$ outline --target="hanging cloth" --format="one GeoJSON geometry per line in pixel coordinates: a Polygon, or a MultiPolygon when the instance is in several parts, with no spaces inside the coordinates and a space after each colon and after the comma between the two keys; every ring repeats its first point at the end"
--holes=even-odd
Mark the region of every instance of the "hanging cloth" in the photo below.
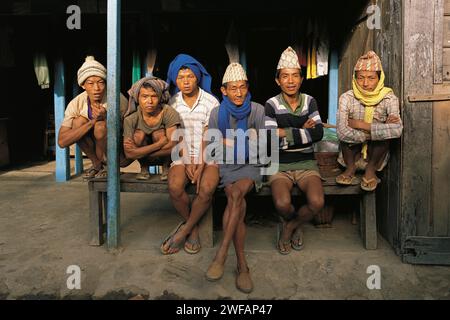
{"type": "Polygon", "coordinates": [[[41,52],[35,54],[33,60],[34,68],[38,84],[42,89],[48,89],[50,86],[50,81],[49,70],[47,60],[45,55],[41,52]]]}

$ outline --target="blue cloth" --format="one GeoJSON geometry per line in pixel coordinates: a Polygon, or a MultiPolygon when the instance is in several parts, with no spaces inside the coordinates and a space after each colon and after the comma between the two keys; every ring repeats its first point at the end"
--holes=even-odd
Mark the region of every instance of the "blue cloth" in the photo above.
{"type": "MultiPolygon", "coordinates": [[[[223,95],[223,100],[219,107],[218,122],[219,129],[222,133],[222,137],[226,138],[226,129],[232,129],[230,125],[230,115],[237,120],[237,129],[242,129],[244,132],[244,135],[248,128],[247,120],[251,112],[251,95],[249,92],[242,106],[237,106],[230,101],[227,96],[223,95]]],[[[246,136],[245,141],[245,155],[241,154],[237,154],[237,146],[235,143],[234,154],[234,159],[237,160],[242,164],[242,161],[246,161],[249,157],[249,150],[248,139],[246,136]]]]}
{"type": "Polygon", "coordinates": [[[171,95],[176,94],[179,90],[176,84],[176,80],[178,75],[179,70],[184,66],[189,68],[196,75],[198,82],[199,87],[205,91],[211,94],[211,84],[212,78],[200,62],[199,62],[194,58],[188,55],[184,54],[178,54],[174,59],[169,66],[167,77],[167,82],[170,86],[170,91],[171,95]]]}

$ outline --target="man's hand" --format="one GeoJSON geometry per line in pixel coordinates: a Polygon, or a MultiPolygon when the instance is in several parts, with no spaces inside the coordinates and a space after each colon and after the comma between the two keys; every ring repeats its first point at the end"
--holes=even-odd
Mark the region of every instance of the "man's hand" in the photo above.
{"type": "Polygon", "coordinates": [[[158,143],[161,147],[167,144],[169,141],[167,138],[165,131],[165,129],[158,129],[152,133],[152,137],[153,143],[158,143]]]}
{"type": "Polygon", "coordinates": [[[361,120],[349,119],[348,122],[348,126],[354,129],[359,130],[364,130],[362,131],[370,132],[371,130],[371,124],[361,120]]]}
{"type": "Polygon", "coordinates": [[[187,164],[186,167],[186,173],[188,177],[191,182],[194,180],[194,174],[196,170],[196,164],[187,164]]]}
{"type": "Polygon", "coordinates": [[[285,138],[286,136],[286,130],[282,128],[278,128],[277,130],[277,134],[279,138],[285,138]]]}
{"type": "Polygon", "coordinates": [[[386,121],[386,124],[400,124],[401,122],[401,120],[399,116],[391,114],[392,115],[389,115],[386,121]]]}
{"type": "Polygon", "coordinates": [[[201,164],[197,165],[193,176],[192,183],[195,184],[196,184],[196,194],[198,194],[200,189],[200,184],[202,176],[203,171],[205,166],[204,164],[201,164]]]}
{"type": "Polygon", "coordinates": [[[365,122],[361,120],[351,119],[349,119],[348,122],[349,127],[350,127],[357,130],[361,130],[363,129],[362,127],[365,122]]]}
{"type": "Polygon", "coordinates": [[[227,147],[234,147],[234,140],[230,139],[223,139],[223,145],[227,147]]]}
{"type": "Polygon", "coordinates": [[[138,147],[134,141],[133,139],[129,138],[125,138],[124,141],[124,149],[127,151],[131,151],[137,149],[138,147]]]}
{"type": "Polygon", "coordinates": [[[101,121],[106,119],[106,109],[100,105],[94,104],[91,105],[92,109],[92,114],[93,118],[97,120],[97,121],[101,121]]]}
{"type": "Polygon", "coordinates": [[[316,124],[316,123],[313,119],[309,118],[303,126],[303,129],[314,129],[316,124]]]}

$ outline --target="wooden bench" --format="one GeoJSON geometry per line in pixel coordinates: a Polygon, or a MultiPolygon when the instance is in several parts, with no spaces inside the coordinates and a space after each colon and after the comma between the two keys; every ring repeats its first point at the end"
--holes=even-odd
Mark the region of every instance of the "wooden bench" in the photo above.
{"type": "MultiPolygon", "coordinates": [[[[363,191],[359,185],[345,186],[340,186],[336,185],[334,176],[333,178],[328,178],[323,182],[325,195],[339,196],[340,195],[356,195],[360,196],[360,231],[364,246],[369,250],[375,250],[377,246],[376,203],[375,192],[369,193],[363,191]]],[[[106,223],[105,214],[107,187],[106,179],[98,179],[89,180],[89,199],[90,207],[89,211],[90,221],[90,245],[97,246],[104,244],[104,235],[106,231],[106,223]]],[[[139,180],[135,179],[135,174],[121,174],[120,183],[121,192],[154,193],[164,194],[168,193],[168,189],[167,182],[160,181],[159,175],[154,175],[148,180],[139,180]]],[[[202,246],[207,247],[213,247],[214,242],[213,233],[213,206],[211,206],[202,219],[199,224],[202,246]]],[[[271,196],[270,187],[264,186],[260,192],[251,196],[271,196]]],[[[188,194],[194,197],[195,189],[193,186],[189,186],[187,190],[188,194]]],[[[298,188],[294,188],[291,195],[295,196],[301,195],[298,188]]],[[[218,191],[217,195],[221,195],[218,191]]]]}

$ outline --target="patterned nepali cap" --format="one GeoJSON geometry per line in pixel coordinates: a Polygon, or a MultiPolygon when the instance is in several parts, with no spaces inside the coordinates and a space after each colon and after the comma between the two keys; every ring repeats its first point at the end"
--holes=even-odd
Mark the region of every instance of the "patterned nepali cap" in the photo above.
{"type": "Polygon", "coordinates": [[[223,77],[222,84],[224,84],[233,81],[242,81],[240,80],[248,81],[248,79],[245,71],[241,64],[237,63],[231,63],[227,68],[223,77]]]}
{"type": "Polygon", "coordinates": [[[369,51],[364,55],[359,58],[355,66],[354,70],[355,72],[360,71],[376,71],[374,72],[382,71],[382,66],[381,61],[378,55],[373,51],[369,51]]]}
{"type": "Polygon", "coordinates": [[[301,69],[297,53],[295,51],[292,47],[289,46],[281,55],[280,59],[278,63],[277,70],[284,69],[301,69]]]}

